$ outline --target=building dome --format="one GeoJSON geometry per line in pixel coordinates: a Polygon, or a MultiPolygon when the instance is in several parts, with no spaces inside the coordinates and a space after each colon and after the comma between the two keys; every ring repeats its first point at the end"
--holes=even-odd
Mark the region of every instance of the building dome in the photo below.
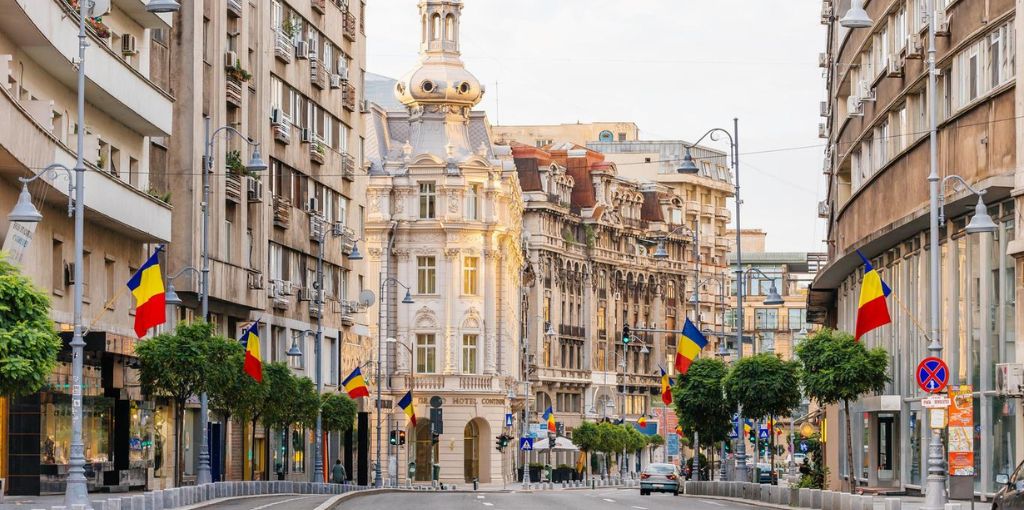
{"type": "Polygon", "coordinates": [[[408,107],[432,105],[446,105],[471,108],[480,102],[484,91],[478,79],[465,68],[460,56],[459,45],[460,41],[459,30],[462,2],[458,0],[424,0],[419,3],[422,30],[419,65],[408,73],[396,83],[394,92],[397,99],[408,107]]]}

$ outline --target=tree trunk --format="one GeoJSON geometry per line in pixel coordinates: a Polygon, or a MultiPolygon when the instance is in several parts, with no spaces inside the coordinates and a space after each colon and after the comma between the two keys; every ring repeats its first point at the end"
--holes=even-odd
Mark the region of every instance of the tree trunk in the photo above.
{"type": "Polygon", "coordinates": [[[776,421],[774,416],[769,417],[771,425],[770,430],[770,471],[773,475],[775,471],[776,440],[775,428],[776,426],[776,421]]]}
{"type": "MultiPolygon", "coordinates": [[[[218,459],[218,463],[221,460],[226,459],[229,446],[227,430],[230,424],[231,413],[223,412],[222,415],[223,424],[220,436],[222,446],[220,452],[221,459],[218,459]]],[[[226,462],[221,462],[221,471],[220,476],[221,480],[226,480],[227,476],[227,469],[226,462]]],[[[215,482],[219,480],[214,480],[215,482]]]]}
{"type": "MultiPolygon", "coordinates": [[[[256,428],[256,422],[257,421],[253,420],[252,425],[252,434],[250,439],[251,451],[252,453],[250,463],[250,480],[255,480],[255,450],[256,442],[255,438],[256,428]]],[[[244,445],[243,448],[244,451],[244,445]]]]}
{"type": "Polygon", "coordinates": [[[844,400],[845,416],[847,452],[848,472],[848,478],[850,486],[850,492],[851,494],[855,493],[856,482],[855,477],[855,468],[853,464],[852,433],[851,417],[850,414],[849,401],[844,400]]]}
{"type": "Polygon", "coordinates": [[[175,447],[174,462],[174,472],[173,479],[174,487],[181,487],[182,475],[181,471],[183,458],[182,451],[182,437],[184,409],[184,401],[175,401],[175,432],[174,443],[175,447]]]}

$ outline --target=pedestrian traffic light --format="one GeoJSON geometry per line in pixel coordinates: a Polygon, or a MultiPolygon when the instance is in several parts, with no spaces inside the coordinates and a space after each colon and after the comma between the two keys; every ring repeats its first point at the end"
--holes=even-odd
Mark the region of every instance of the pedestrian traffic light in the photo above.
{"type": "Polygon", "coordinates": [[[622,341],[624,345],[628,345],[632,339],[630,337],[631,333],[629,325],[624,325],[622,331],[622,341]]]}
{"type": "Polygon", "coordinates": [[[401,445],[405,445],[406,443],[406,431],[404,430],[399,430],[398,433],[398,444],[401,445]]]}
{"type": "Polygon", "coordinates": [[[389,434],[389,441],[391,445],[397,445],[398,443],[397,435],[397,431],[392,430],[389,434]]]}

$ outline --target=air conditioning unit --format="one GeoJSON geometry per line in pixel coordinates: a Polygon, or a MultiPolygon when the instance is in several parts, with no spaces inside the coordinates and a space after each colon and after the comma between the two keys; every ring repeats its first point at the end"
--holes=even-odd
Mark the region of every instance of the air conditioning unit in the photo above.
{"type": "Polygon", "coordinates": [[[911,59],[918,59],[923,57],[923,46],[920,34],[914,33],[909,35],[907,45],[907,50],[906,58],[911,59]]]}
{"type": "Polygon", "coordinates": [[[998,395],[1009,397],[1020,397],[1024,396],[1024,364],[1018,363],[1002,363],[996,365],[996,390],[998,395]]]}
{"type": "Polygon", "coordinates": [[[71,286],[75,284],[75,263],[64,263],[64,287],[71,286]]]}
{"type": "Polygon", "coordinates": [[[318,198],[314,197],[308,199],[306,206],[306,212],[317,212],[319,207],[319,203],[318,198]]]}
{"type": "Polygon", "coordinates": [[[826,123],[819,123],[818,130],[818,134],[819,138],[827,139],[829,137],[828,128],[826,123]]]}
{"type": "Polygon", "coordinates": [[[344,62],[344,56],[339,59],[339,64],[337,67],[337,72],[340,77],[341,81],[349,81],[349,68],[345,65],[341,65],[342,62],[344,62]]]}
{"type": "Polygon", "coordinates": [[[301,287],[298,292],[298,301],[312,301],[314,296],[314,290],[310,288],[305,287],[301,287]]]}
{"type": "Polygon", "coordinates": [[[862,102],[867,101],[875,101],[875,95],[874,90],[871,84],[868,80],[859,80],[857,90],[857,95],[862,102]]]}
{"type": "Polygon", "coordinates": [[[224,64],[225,68],[231,68],[235,66],[238,61],[239,63],[238,57],[236,52],[228,50],[224,54],[224,64]]]}
{"type": "Polygon", "coordinates": [[[829,115],[829,105],[828,101],[821,101],[819,104],[819,113],[821,117],[828,117],[829,115]]]}
{"type": "Polygon", "coordinates": [[[308,128],[302,128],[301,130],[300,141],[303,143],[311,143],[313,138],[312,131],[308,128]]]}
{"type": "Polygon", "coordinates": [[[370,100],[365,99],[360,102],[360,112],[363,113],[368,113],[371,111],[371,107],[372,103],[370,100]]]}
{"type": "Polygon", "coordinates": [[[823,159],[823,174],[827,176],[831,174],[831,158],[827,156],[823,159]]]}
{"type": "Polygon", "coordinates": [[[258,271],[252,271],[248,273],[247,284],[248,282],[248,288],[254,290],[259,290],[264,288],[264,284],[263,273],[258,271]]]}
{"type": "Polygon", "coordinates": [[[824,68],[828,67],[829,59],[829,55],[825,52],[820,52],[818,58],[818,65],[820,68],[824,68]]]}
{"type": "Polygon", "coordinates": [[[831,209],[828,200],[822,201],[818,203],[818,217],[821,218],[826,219],[829,217],[831,209]]]}
{"type": "Polygon", "coordinates": [[[247,181],[247,200],[250,202],[261,202],[263,193],[262,182],[258,179],[250,176],[247,181]]]}
{"type": "Polygon", "coordinates": [[[297,286],[290,281],[284,280],[280,282],[280,294],[283,296],[291,296],[295,294],[297,286]]]}
{"type": "Polygon", "coordinates": [[[822,2],[821,16],[820,20],[821,24],[828,24],[831,22],[833,15],[833,8],[831,0],[826,0],[822,2]]]}
{"type": "Polygon", "coordinates": [[[301,40],[295,41],[295,54],[296,58],[301,59],[308,59],[309,55],[309,45],[307,41],[301,40]]]}
{"type": "Polygon", "coordinates": [[[343,80],[340,75],[336,74],[330,74],[330,80],[329,84],[331,89],[337,89],[341,88],[343,80]]]}
{"type": "Polygon", "coordinates": [[[272,124],[282,124],[284,115],[280,108],[274,107],[271,110],[271,120],[272,124]]]}
{"type": "Polygon", "coordinates": [[[886,73],[887,77],[903,77],[903,71],[905,60],[897,55],[890,55],[887,64],[887,71],[886,73]]]}
{"type": "Polygon", "coordinates": [[[138,53],[137,46],[137,42],[135,36],[128,34],[123,34],[121,42],[122,46],[121,50],[123,55],[134,55],[138,53]]]}
{"type": "Polygon", "coordinates": [[[847,98],[847,112],[848,116],[863,116],[863,103],[860,97],[852,95],[847,98]]]}
{"type": "Polygon", "coordinates": [[[950,36],[949,27],[949,21],[946,12],[941,10],[937,10],[934,15],[935,27],[935,36],[950,36]]]}

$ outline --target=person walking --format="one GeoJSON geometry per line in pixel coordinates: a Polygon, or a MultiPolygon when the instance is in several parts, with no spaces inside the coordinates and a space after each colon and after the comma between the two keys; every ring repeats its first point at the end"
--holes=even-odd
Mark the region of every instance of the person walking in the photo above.
{"type": "Polygon", "coordinates": [[[332,469],[331,483],[340,484],[345,483],[347,476],[345,468],[340,459],[338,459],[332,469]]]}

